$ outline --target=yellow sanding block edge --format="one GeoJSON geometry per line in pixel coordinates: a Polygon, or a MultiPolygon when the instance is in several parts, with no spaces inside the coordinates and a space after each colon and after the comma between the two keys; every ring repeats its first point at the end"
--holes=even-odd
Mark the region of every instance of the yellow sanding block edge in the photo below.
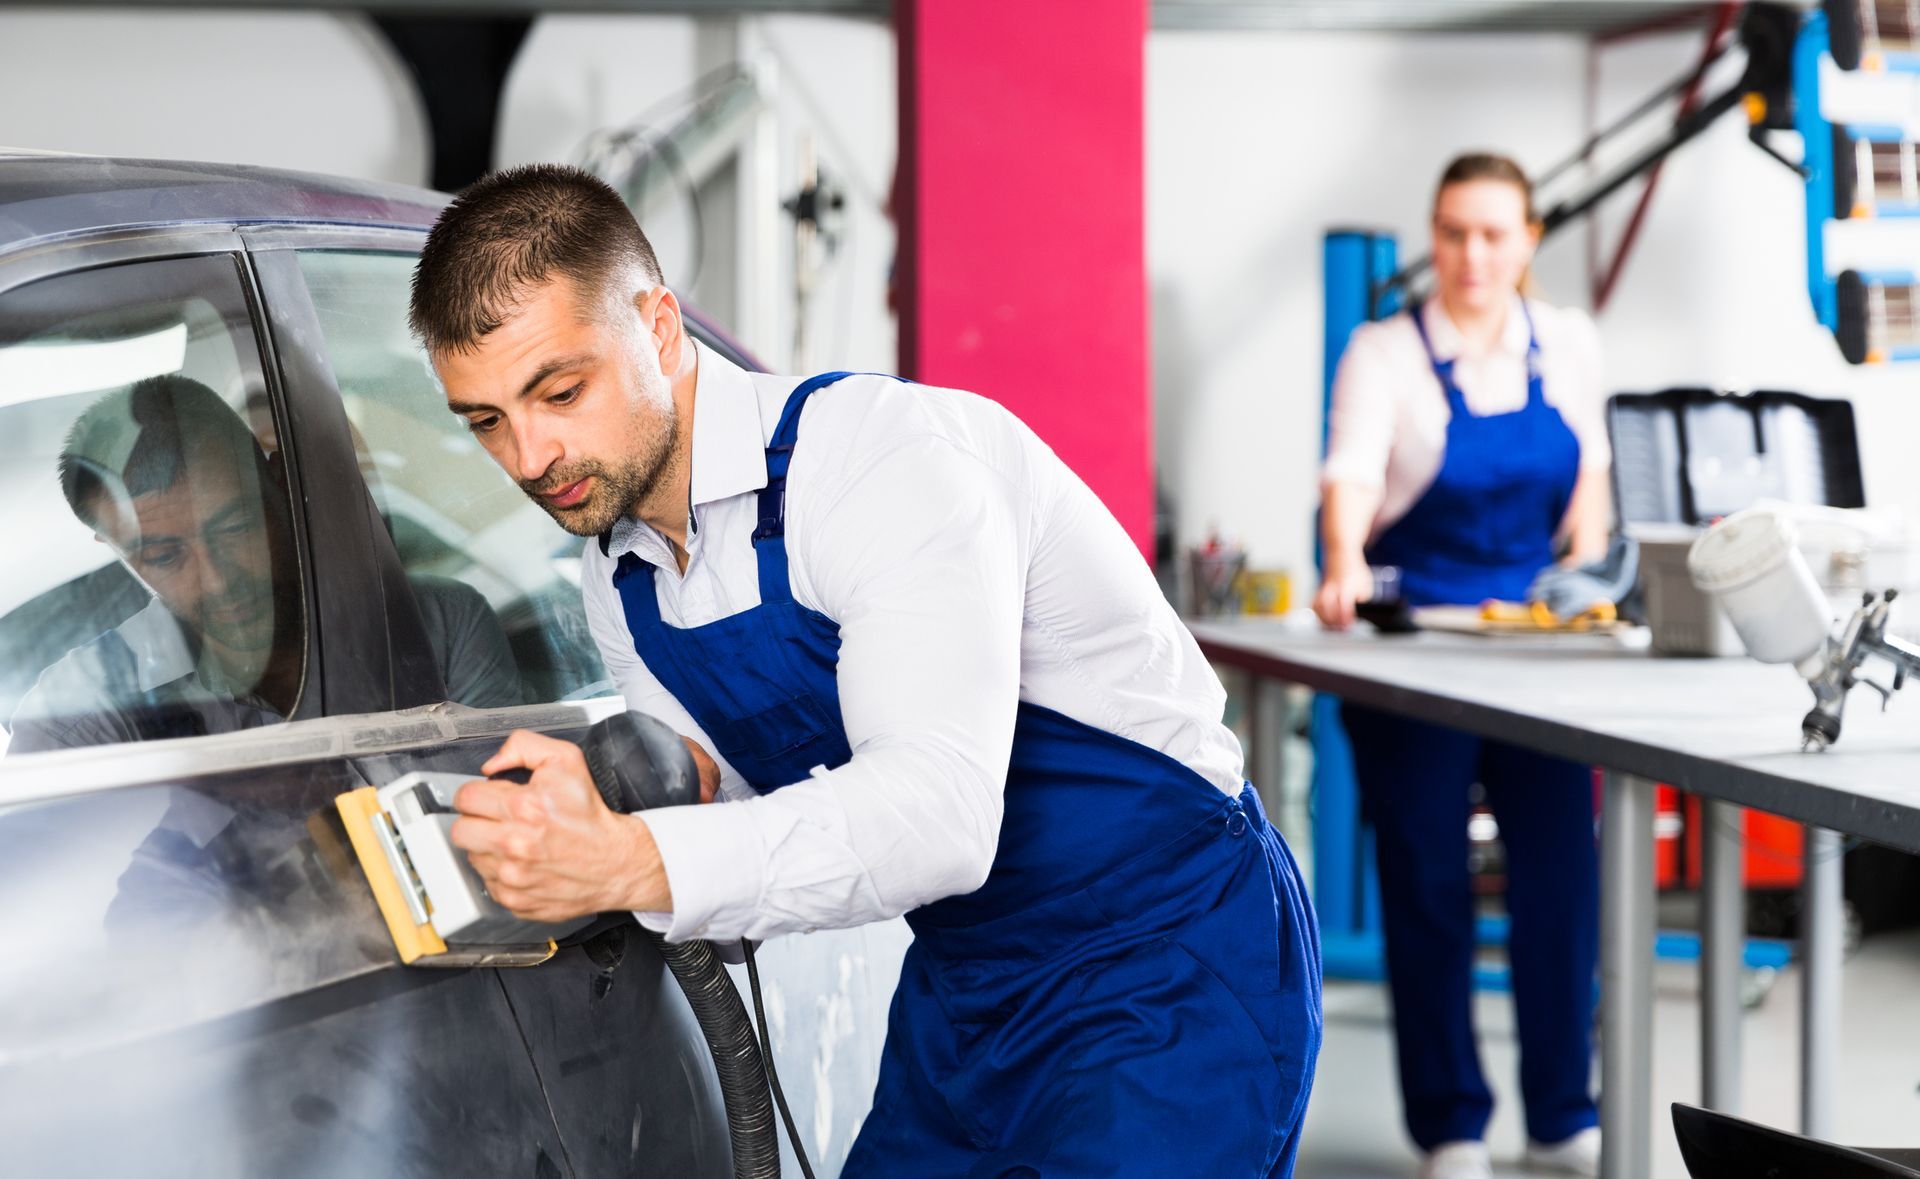
{"type": "Polygon", "coordinates": [[[430,924],[418,924],[413,921],[399,882],[396,878],[372,825],[382,821],[376,788],[369,786],[338,795],[335,802],[350,840],[403,963],[410,964],[425,956],[446,954],[447,946],[430,924]]]}

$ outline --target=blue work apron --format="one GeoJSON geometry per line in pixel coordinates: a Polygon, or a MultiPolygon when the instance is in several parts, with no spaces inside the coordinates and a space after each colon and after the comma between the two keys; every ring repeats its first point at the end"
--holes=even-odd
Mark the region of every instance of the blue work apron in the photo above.
{"type": "Polygon", "coordinates": [[[1423,322],[1423,306],[1410,314],[1450,409],[1442,466],[1422,498],[1368,547],[1369,565],[1397,565],[1403,572],[1403,590],[1411,605],[1478,604],[1487,599],[1523,601],[1534,576],[1554,561],[1554,541],[1568,507],[1579,472],[1579,442],[1556,409],[1546,403],[1538,345],[1529,315],[1527,404],[1516,412],[1482,416],[1471,414],[1454,374],[1455,361],[1436,358],[1423,322]]]}
{"type": "MultiPolygon", "coordinates": [[[[997,852],[987,883],[973,893],[940,900],[906,915],[915,935],[892,1003],[875,1102],[843,1171],[844,1176],[1290,1176],[1321,1033],[1318,932],[1295,863],[1249,787],[1231,798],[1167,755],[1030,703],[1019,702],[997,852]]],[[[661,621],[651,565],[624,554],[614,576],[639,656],[753,788],[765,793],[851,759],[837,696],[838,625],[792,599],[784,535],[784,490],[803,405],[811,394],[849,374],[813,376],[792,392],[767,452],[768,474],[754,534],[762,604],[706,625],[677,629],[661,621]]]]}
{"type": "MultiPolygon", "coordinates": [[[[1348,703],[1341,711],[1353,748],[1356,780],[1376,836],[1389,986],[1393,997],[1398,1068],[1408,1131],[1422,1149],[1483,1136],[1494,1103],[1479,1066],[1472,1028],[1472,974],[1475,942],[1467,831],[1472,785],[1483,785],[1507,846],[1509,943],[1527,1129],[1533,1139],[1555,1143],[1597,1122],[1589,1084],[1598,902],[1590,772],[1587,767],[1348,703]]],[[[1529,320],[1527,404],[1513,413],[1477,416],[1468,410],[1451,361],[1436,358],[1417,307],[1411,315],[1451,410],[1441,470],[1420,500],[1369,547],[1368,563],[1400,566],[1405,594],[1414,606],[1525,600],[1532,578],[1554,560],[1554,543],[1579,474],[1579,443],[1559,412],[1545,402],[1539,347],[1529,320]]]]}

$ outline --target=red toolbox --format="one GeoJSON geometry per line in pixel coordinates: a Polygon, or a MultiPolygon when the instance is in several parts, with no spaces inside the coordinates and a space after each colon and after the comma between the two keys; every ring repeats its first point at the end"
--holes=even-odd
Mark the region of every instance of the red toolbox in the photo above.
{"type": "MultiPolygon", "coordinates": [[[[1656,787],[1655,854],[1657,883],[1661,889],[1696,888],[1700,885],[1702,810],[1700,799],[1663,784],[1656,787]]],[[[1743,879],[1749,888],[1796,889],[1802,881],[1803,830],[1799,822],[1761,812],[1743,811],[1744,847],[1743,879]]]]}

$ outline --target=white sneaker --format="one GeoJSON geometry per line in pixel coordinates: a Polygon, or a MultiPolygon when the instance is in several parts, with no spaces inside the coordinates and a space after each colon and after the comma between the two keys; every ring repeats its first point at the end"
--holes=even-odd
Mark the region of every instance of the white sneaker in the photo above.
{"type": "Polygon", "coordinates": [[[1493,1175],[1489,1152],[1484,1142],[1475,1140],[1461,1140],[1442,1144],[1426,1155],[1420,1168],[1420,1179],[1492,1179],[1493,1175]]]}
{"type": "Polygon", "coordinates": [[[1530,1141],[1524,1156],[1525,1165],[1531,1168],[1555,1171],[1576,1176],[1597,1177],[1600,1169],[1601,1133],[1599,1127],[1590,1127],[1556,1143],[1546,1144],[1530,1141]]]}

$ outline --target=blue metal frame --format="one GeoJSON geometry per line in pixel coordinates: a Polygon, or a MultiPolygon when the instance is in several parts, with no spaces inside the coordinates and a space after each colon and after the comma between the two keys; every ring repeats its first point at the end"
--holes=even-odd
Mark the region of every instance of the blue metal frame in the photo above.
{"type": "MultiPolygon", "coordinates": [[[[1314,900],[1321,927],[1324,975],[1330,977],[1378,981],[1384,977],[1384,956],[1372,835],[1363,827],[1348,740],[1340,721],[1337,698],[1322,694],[1315,697],[1312,708],[1312,833],[1314,853],[1314,900]]],[[[1322,453],[1324,457],[1335,375],[1352,332],[1363,324],[1399,310],[1400,292],[1384,290],[1398,265],[1397,240],[1390,234],[1352,230],[1328,231],[1323,242],[1324,308],[1322,453]]],[[[1316,528],[1316,564],[1323,562],[1316,528]]]]}
{"type": "MultiPolygon", "coordinates": [[[[1909,51],[1878,50],[1880,65],[1887,72],[1920,74],[1920,53],[1909,51]]],[[[1825,16],[1821,13],[1820,18],[1824,25],[1825,16]]]]}
{"type": "Polygon", "coordinates": [[[1821,62],[1830,49],[1825,12],[1814,11],[1803,24],[1793,50],[1794,122],[1803,142],[1808,290],[1818,321],[1832,332],[1838,328],[1838,301],[1836,281],[1825,270],[1824,227],[1837,214],[1833,206],[1834,168],[1832,126],[1822,115],[1818,82],[1821,62]]]}
{"type": "MultiPolygon", "coordinates": [[[[1823,115],[1819,81],[1822,62],[1829,52],[1828,22],[1824,12],[1815,11],[1804,21],[1793,50],[1794,123],[1803,141],[1804,154],[1807,279],[1809,294],[1818,321],[1830,331],[1839,332],[1838,276],[1828,273],[1823,236],[1828,223],[1848,218],[1852,211],[1836,209],[1833,198],[1835,169],[1851,163],[1834,158],[1834,125],[1823,115]]],[[[1908,139],[1906,128],[1875,124],[1847,124],[1843,129],[1852,140],[1897,144],[1908,139]]],[[[1870,286],[1914,286],[1920,279],[1910,269],[1855,270],[1859,277],[1870,286]]],[[[1909,53],[1881,53],[1882,66],[1890,71],[1920,73],[1920,55],[1909,53]]],[[[1920,204],[1872,202],[1876,218],[1920,218],[1920,204]]],[[[1891,348],[1880,360],[1905,361],[1920,359],[1920,347],[1891,348]]]]}

